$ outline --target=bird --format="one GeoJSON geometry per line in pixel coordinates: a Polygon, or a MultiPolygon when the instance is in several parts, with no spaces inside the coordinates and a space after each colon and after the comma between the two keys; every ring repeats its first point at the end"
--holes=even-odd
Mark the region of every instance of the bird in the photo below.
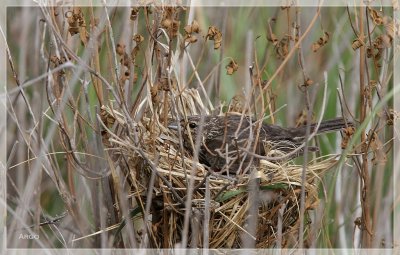
{"type": "MultiPolygon", "coordinates": [[[[246,172],[249,167],[258,165],[260,159],[265,158],[275,162],[292,159],[304,154],[304,146],[307,129],[307,125],[287,128],[276,125],[268,124],[262,122],[248,116],[225,114],[227,115],[193,115],[179,121],[173,121],[167,126],[171,129],[176,131],[180,130],[184,148],[193,156],[196,150],[199,162],[217,172],[226,172],[233,173],[246,172]]],[[[324,133],[338,131],[349,126],[353,126],[353,123],[344,118],[340,117],[338,118],[322,121],[318,127],[316,123],[309,125],[310,130],[309,134],[316,132],[317,135],[324,133]]],[[[319,151],[319,147],[309,146],[307,151],[314,152],[319,151]]]]}

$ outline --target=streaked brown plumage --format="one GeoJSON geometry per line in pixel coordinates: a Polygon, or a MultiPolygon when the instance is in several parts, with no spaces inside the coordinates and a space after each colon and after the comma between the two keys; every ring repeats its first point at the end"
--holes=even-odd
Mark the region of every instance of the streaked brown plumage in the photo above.
{"type": "MultiPolygon", "coordinates": [[[[230,173],[235,173],[239,170],[244,170],[250,166],[258,163],[259,157],[253,155],[273,157],[288,154],[303,144],[306,133],[307,127],[305,126],[294,128],[285,128],[275,125],[266,124],[262,123],[258,137],[257,142],[255,142],[257,128],[258,124],[249,117],[242,117],[241,115],[211,116],[208,115],[204,116],[189,116],[187,123],[183,120],[179,123],[181,126],[184,148],[193,154],[193,148],[190,135],[194,146],[196,146],[196,139],[199,135],[200,142],[198,155],[200,163],[204,164],[210,167],[215,171],[223,171],[228,169],[230,173]],[[270,152],[274,152],[272,156],[270,152]]],[[[322,121],[316,134],[337,131],[347,126],[352,126],[352,123],[342,118],[322,121]]],[[[303,148],[298,151],[286,159],[294,158],[303,154],[303,148]]],[[[316,123],[310,126],[310,134],[316,129],[316,123]]],[[[318,147],[309,147],[309,151],[318,151],[318,147]]],[[[170,128],[177,130],[177,124],[171,124],[170,128]]]]}

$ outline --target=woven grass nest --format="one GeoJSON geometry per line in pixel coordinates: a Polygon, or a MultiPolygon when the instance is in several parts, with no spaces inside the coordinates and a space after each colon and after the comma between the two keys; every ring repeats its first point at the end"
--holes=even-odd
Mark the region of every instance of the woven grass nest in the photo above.
{"type": "MultiPolygon", "coordinates": [[[[279,164],[261,160],[260,166],[249,174],[237,176],[216,173],[212,174],[201,164],[193,161],[192,157],[181,149],[177,135],[159,120],[166,116],[172,118],[171,114],[160,110],[156,111],[157,106],[149,98],[145,98],[137,112],[142,114],[139,121],[128,124],[132,117],[125,117],[122,110],[103,106],[102,110],[122,128],[123,132],[110,131],[106,144],[113,153],[113,160],[117,165],[122,156],[127,160],[129,168],[125,174],[130,183],[130,197],[144,208],[154,175],[154,186],[151,199],[152,203],[147,223],[147,230],[151,240],[150,245],[154,248],[172,248],[186,240],[187,247],[231,248],[241,248],[246,237],[253,240],[257,248],[265,248],[276,247],[278,241],[281,247],[296,247],[299,226],[301,183],[303,167],[291,161],[279,164]],[[248,232],[250,218],[249,213],[254,197],[258,199],[256,210],[258,214],[255,233],[248,232]],[[189,190],[191,186],[192,197],[190,201],[189,228],[183,229],[189,190]],[[251,183],[257,183],[255,193],[251,193],[251,183]],[[188,233],[184,238],[182,233],[188,233]]],[[[318,184],[323,174],[337,163],[335,155],[307,163],[305,195],[305,224],[307,229],[307,212],[318,206],[318,184]]],[[[175,103],[175,111],[182,117],[184,113],[191,115],[207,112],[197,90],[187,88],[179,96],[180,103],[175,103]]],[[[142,213],[134,222],[146,222],[142,213]]],[[[168,105],[172,105],[176,99],[168,100],[168,105]]],[[[137,228],[139,235],[144,231],[137,228]]]]}

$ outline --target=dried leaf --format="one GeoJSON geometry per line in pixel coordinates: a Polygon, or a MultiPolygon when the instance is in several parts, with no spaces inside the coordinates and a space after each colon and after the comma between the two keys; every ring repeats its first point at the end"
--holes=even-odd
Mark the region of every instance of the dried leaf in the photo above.
{"type": "Polygon", "coordinates": [[[143,36],[139,34],[135,34],[133,37],[133,41],[135,41],[137,45],[144,41],[144,37],[143,36]]]}
{"type": "MultiPolygon", "coordinates": [[[[306,126],[308,124],[307,121],[308,110],[307,109],[303,109],[298,115],[296,118],[296,123],[295,127],[306,126]]],[[[311,123],[313,123],[315,119],[314,113],[313,115],[312,113],[311,119],[311,123]]]]}
{"type": "Polygon", "coordinates": [[[74,7],[65,13],[65,17],[67,18],[67,22],[69,26],[68,31],[71,35],[72,36],[79,33],[80,37],[81,43],[86,46],[89,40],[89,34],[86,29],[86,25],[84,17],[82,11],[80,7],[74,7]]]}
{"type": "Polygon", "coordinates": [[[361,37],[360,37],[356,39],[352,42],[352,46],[353,50],[355,50],[359,48],[364,45],[364,42],[365,36],[361,37]]]}
{"type": "Polygon", "coordinates": [[[193,43],[197,42],[197,37],[189,34],[187,34],[184,39],[184,41],[189,43],[193,43]]]}
{"type": "Polygon", "coordinates": [[[318,41],[313,43],[311,47],[312,47],[312,51],[315,52],[317,51],[328,42],[330,36],[328,32],[324,32],[324,35],[318,39],[318,41]]]}
{"type": "Polygon", "coordinates": [[[314,84],[313,80],[312,80],[309,78],[307,78],[303,86],[308,87],[314,84]]]}
{"type": "Polygon", "coordinates": [[[191,24],[192,25],[186,25],[184,28],[185,33],[190,34],[195,33],[199,33],[200,31],[199,25],[197,21],[195,20],[193,20],[191,24]]]}
{"type": "Polygon", "coordinates": [[[228,112],[235,112],[242,113],[244,106],[244,101],[245,101],[243,96],[239,95],[235,95],[231,100],[228,106],[228,112]]]}
{"type": "Polygon", "coordinates": [[[382,25],[383,23],[383,19],[381,13],[376,10],[372,9],[373,8],[368,7],[369,13],[371,18],[376,25],[382,25]]]}
{"type": "Polygon", "coordinates": [[[134,47],[131,52],[131,57],[133,61],[135,60],[137,55],[140,49],[138,44],[137,46],[134,47]]]}
{"type": "Polygon", "coordinates": [[[172,20],[170,19],[165,19],[161,22],[161,26],[166,29],[170,29],[172,26],[172,20]]]}
{"type": "Polygon", "coordinates": [[[355,128],[353,127],[348,127],[343,129],[344,136],[343,136],[341,144],[341,148],[344,149],[347,147],[349,140],[350,142],[351,137],[355,132],[355,128]]]}
{"type": "Polygon", "coordinates": [[[118,43],[116,49],[116,53],[120,56],[122,56],[125,52],[125,46],[126,48],[125,44],[122,44],[118,43]]]}
{"type": "Polygon", "coordinates": [[[378,49],[383,48],[388,48],[392,47],[392,39],[389,35],[385,34],[378,36],[374,41],[373,43],[374,47],[378,49]]]}
{"type": "Polygon", "coordinates": [[[393,39],[396,33],[395,32],[397,31],[398,33],[398,28],[397,30],[396,28],[394,20],[390,17],[386,16],[383,19],[383,24],[386,32],[388,36],[389,36],[393,39]]]}
{"type": "Polygon", "coordinates": [[[400,115],[394,110],[393,109],[389,109],[389,113],[387,117],[387,122],[386,120],[387,125],[393,126],[394,122],[398,120],[400,115]]]}
{"type": "Polygon", "coordinates": [[[126,53],[124,53],[123,56],[120,61],[122,65],[123,65],[129,68],[131,63],[129,55],[126,53]]]}
{"type": "Polygon", "coordinates": [[[172,24],[172,28],[171,33],[172,31],[172,37],[176,37],[178,33],[180,22],[181,21],[173,20],[172,24]]]}
{"type": "Polygon", "coordinates": [[[201,32],[200,31],[200,27],[197,21],[195,20],[193,20],[191,25],[192,27],[192,32],[197,33],[201,32]]]}
{"type": "Polygon", "coordinates": [[[277,45],[278,41],[278,40],[277,36],[273,33],[271,33],[267,36],[267,40],[271,42],[272,42],[273,45],[277,45]]]}
{"type": "Polygon", "coordinates": [[[313,43],[311,47],[312,51],[314,52],[318,51],[321,46],[319,46],[321,45],[317,43],[313,43]]]}
{"type": "Polygon", "coordinates": [[[214,41],[214,49],[219,49],[221,45],[222,41],[222,33],[214,26],[210,26],[208,30],[206,38],[207,38],[214,41]]]}
{"type": "Polygon", "coordinates": [[[192,29],[191,25],[186,25],[184,28],[185,33],[189,34],[192,33],[192,29]]]}
{"type": "Polygon", "coordinates": [[[385,153],[383,149],[384,149],[383,143],[381,141],[378,136],[377,132],[373,132],[373,134],[371,129],[370,131],[367,136],[368,136],[368,138],[369,148],[372,150],[373,154],[372,162],[375,164],[381,164],[386,162],[387,160],[386,154],[385,153]]]}
{"type": "Polygon", "coordinates": [[[227,73],[226,71],[227,75],[231,75],[238,70],[238,66],[239,67],[237,63],[232,59],[226,67],[225,67],[227,71],[227,73]]]}
{"type": "Polygon", "coordinates": [[[180,8],[178,7],[173,7],[169,6],[171,7],[164,7],[163,10],[163,18],[161,22],[161,26],[166,29],[169,33],[169,35],[173,38],[177,36],[179,27],[180,25],[180,21],[176,19],[177,15],[175,15],[179,12],[180,8]]]}
{"type": "Polygon", "coordinates": [[[374,55],[374,48],[372,48],[368,46],[366,49],[366,54],[367,58],[371,58],[374,57],[375,53],[374,55]]]}
{"type": "Polygon", "coordinates": [[[283,59],[288,55],[289,49],[289,44],[292,39],[292,36],[286,34],[277,44],[275,48],[275,52],[278,58],[279,59],[283,59]]]}
{"type": "Polygon", "coordinates": [[[105,125],[106,127],[110,127],[114,124],[116,119],[115,116],[114,117],[111,111],[110,113],[107,109],[103,104],[100,109],[100,118],[105,125]]]}
{"type": "Polygon", "coordinates": [[[134,21],[135,20],[137,19],[138,13],[140,9],[140,7],[132,7],[130,18],[130,20],[134,21]]]}

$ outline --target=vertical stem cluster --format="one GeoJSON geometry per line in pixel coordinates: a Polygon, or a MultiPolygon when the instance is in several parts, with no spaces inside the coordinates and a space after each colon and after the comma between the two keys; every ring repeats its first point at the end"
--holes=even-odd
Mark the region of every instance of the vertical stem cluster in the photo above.
{"type": "MultiPolygon", "coordinates": [[[[369,187],[370,181],[369,177],[368,168],[367,139],[365,130],[362,130],[361,135],[361,145],[362,161],[360,177],[361,177],[360,190],[362,210],[362,245],[365,249],[371,247],[371,239],[372,241],[371,228],[370,208],[369,187]]],[[[360,57],[359,61],[360,67],[360,122],[364,121],[366,117],[367,104],[365,98],[365,70],[366,72],[365,59],[366,55],[365,54],[366,49],[365,45],[360,47],[360,57]]],[[[364,7],[360,5],[359,20],[359,38],[364,38],[364,7]]]]}

